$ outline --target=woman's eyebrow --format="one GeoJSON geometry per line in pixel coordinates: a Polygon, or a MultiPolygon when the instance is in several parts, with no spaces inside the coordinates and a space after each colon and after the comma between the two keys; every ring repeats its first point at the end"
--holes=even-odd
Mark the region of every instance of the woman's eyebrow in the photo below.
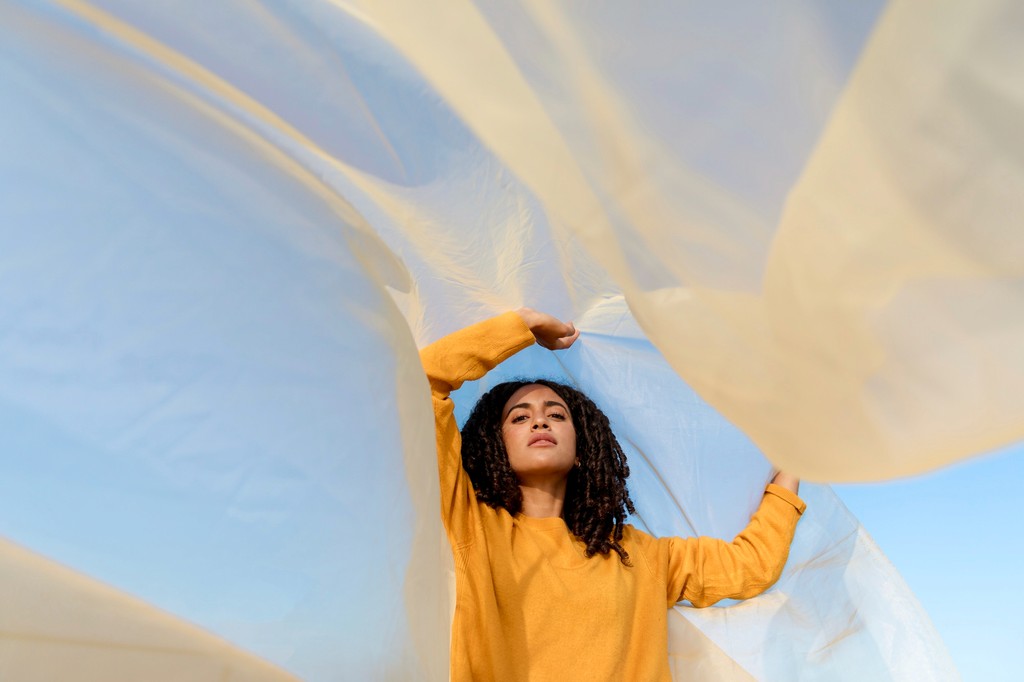
{"type": "MultiPolygon", "coordinates": [[[[532,405],[531,403],[523,402],[518,404],[511,406],[505,414],[503,418],[507,418],[510,413],[517,408],[524,408],[529,409],[532,405]]],[[[544,402],[544,407],[560,407],[568,412],[568,408],[563,404],[557,401],[549,400],[544,402]]]]}
{"type": "Polygon", "coordinates": [[[524,402],[512,406],[507,410],[503,418],[507,418],[508,415],[514,410],[518,408],[524,408],[528,409],[532,406],[528,403],[524,402]]]}

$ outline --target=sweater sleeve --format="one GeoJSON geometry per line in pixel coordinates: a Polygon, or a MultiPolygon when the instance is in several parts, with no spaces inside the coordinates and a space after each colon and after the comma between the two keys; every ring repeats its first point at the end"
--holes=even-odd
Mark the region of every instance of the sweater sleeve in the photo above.
{"type": "Polygon", "coordinates": [[[731,542],[707,537],[691,538],[664,538],[658,541],[661,545],[661,566],[667,566],[667,602],[669,607],[681,600],[688,600],[696,607],[706,607],[724,598],[747,599],[764,592],[778,580],[786,563],[797,523],[807,505],[795,494],[779,485],[769,484],[759,507],[744,530],[731,542]]]}
{"type": "Polygon", "coordinates": [[[462,466],[460,433],[454,415],[454,406],[449,394],[458,389],[464,382],[478,379],[504,360],[534,343],[534,336],[518,314],[509,312],[453,333],[420,350],[420,358],[430,383],[434,413],[441,500],[441,514],[450,541],[455,548],[471,543],[474,536],[476,505],[475,495],[468,477],[462,466]]]}

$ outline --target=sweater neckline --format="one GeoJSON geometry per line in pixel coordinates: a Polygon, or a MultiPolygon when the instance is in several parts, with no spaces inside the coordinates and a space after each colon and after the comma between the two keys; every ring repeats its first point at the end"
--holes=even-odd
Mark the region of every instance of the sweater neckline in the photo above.
{"type": "Polygon", "coordinates": [[[520,513],[513,518],[518,525],[525,527],[538,530],[557,530],[562,529],[567,530],[567,526],[563,518],[559,517],[530,517],[520,513]]]}

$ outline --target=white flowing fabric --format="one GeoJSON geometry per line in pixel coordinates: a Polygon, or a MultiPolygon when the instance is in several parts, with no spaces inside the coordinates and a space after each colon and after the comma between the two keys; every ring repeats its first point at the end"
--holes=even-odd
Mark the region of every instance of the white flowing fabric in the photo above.
{"type": "MultiPolygon", "coordinates": [[[[857,10],[796,1],[736,11],[727,7],[449,0],[330,2],[0,0],[0,427],[0,534],[67,569],[6,542],[0,545],[0,674],[2,680],[447,679],[449,553],[440,528],[431,413],[415,347],[484,317],[524,304],[578,321],[582,341],[564,354],[530,349],[455,396],[462,416],[481,390],[507,376],[540,374],[574,382],[604,407],[630,457],[637,524],[657,534],[734,535],[756,504],[771,464],[818,481],[874,480],[926,470],[1024,437],[1024,233],[1012,223],[1024,208],[1024,50],[1022,5],[1008,0],[858,3],[857,10]]],[[[807,504],[783,579],[771,592],[743,604],[671,613],[670,656],[677,679],[957,679],[951,660],[909,589],[826,485],[803,484],[807,504]]]]}

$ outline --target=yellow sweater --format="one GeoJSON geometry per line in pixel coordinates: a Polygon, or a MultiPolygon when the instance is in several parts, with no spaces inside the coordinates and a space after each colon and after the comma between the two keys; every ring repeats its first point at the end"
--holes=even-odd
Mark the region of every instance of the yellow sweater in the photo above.
{"type": "Polygon", "coordinates": [[[530,518],[478,503],[468,476],[461,464],[461,440],[449,394],[465,381],[478,379],[493,367],[534,342],[532,334],[516,313],[507,313],[448,336],[421,350],[421,358],[431,384],[435,415],[442,516],[453,551],[456,576],[456,602],[451,641],[451,679],[477,681],[670,680],[667,649],[667,609],[683,599],[700,608],[724,598],[748,599],[764,591],[779,579],[804,502],[788,490],[771,484],[746,529],[732,543],[710,538],[655,538],[627,525],[622,542],[634,566],[624,566],[616,553],[585,558],[583,544],[575,538],[561,518],[530,518]]]}

